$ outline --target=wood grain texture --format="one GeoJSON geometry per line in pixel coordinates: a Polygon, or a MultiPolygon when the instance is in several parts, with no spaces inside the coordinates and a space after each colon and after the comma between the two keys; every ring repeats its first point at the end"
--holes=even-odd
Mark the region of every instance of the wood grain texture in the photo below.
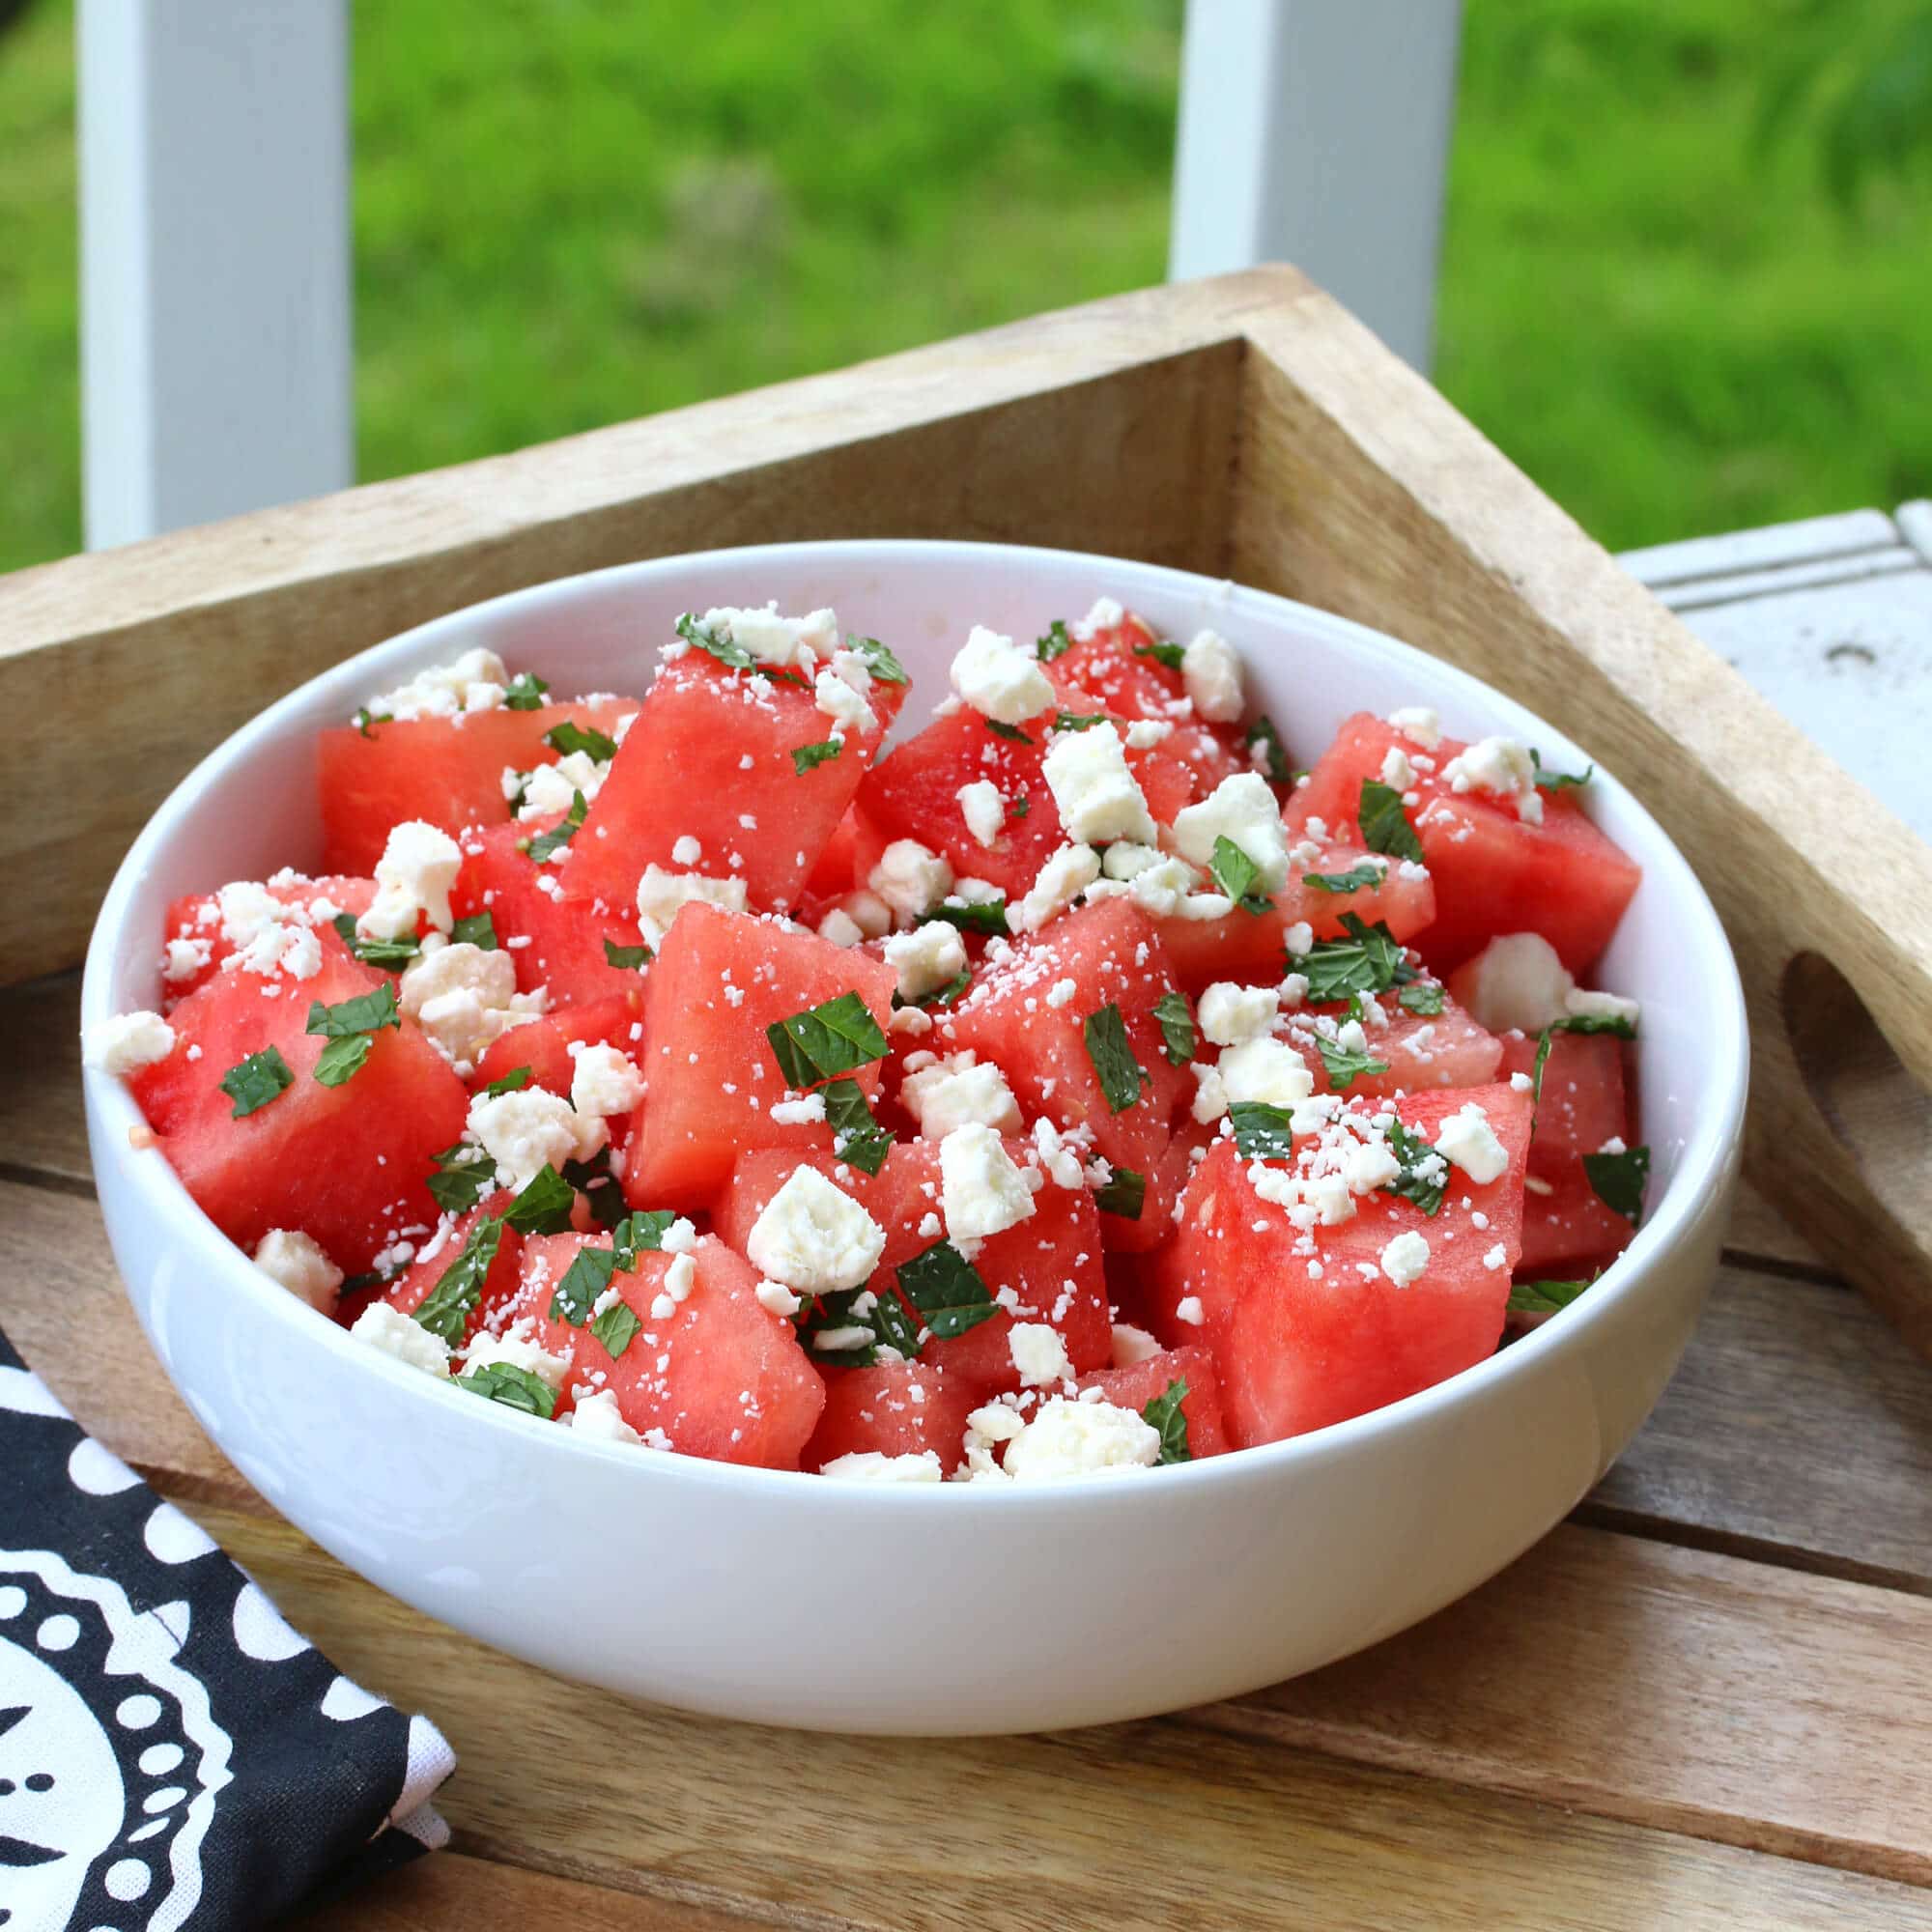
{"type": "Polygon", "coordinates": [[[1924,1353],[1932,1340],[1932,853],[1689,632],[1435,393],[1323,295],[1293,287],[1248,328],[1231,574],[1377,625],[1461,665],[1553,720],[1631,782],[1687,852],[1725,921],[1744,979],[1753,1039],[1753,1103],[1746,1136],[1751,1174],[1839,1268],[1884,1308],[1924,1353]],[[1802,1071],[1797,1028],[1817,996],[1787,984],[1795,960],[1828,959],[1873,1019],[1869,1050],[1853,1062],[1825,1050],[1850,1017],[1843,1003],[1802,1071]]]}
{"type": "MultiPolygon", "coordinates": [[[[503,1671],[487,1652],[381,1597],[275,1520],[207,1510],[196,1512],[306,1633],[360,1682],[433,1711],[456,1747],[461,1768],[439,1801],[464,1851],[703,1907],[737,1901],[798,1920],[922,1932],[971,1927],[1378,1925],[1593,1927],[1629,1924],[1910,1923],[1924,1897],[1821,1869],[1287,1747],[1264,1711],[1248,1733],[1214,1728],[1220,1713],[1035,1738],[927,1743],[774,1732],[629,1705],[534,1671],[503,1671]]],[[[1801,1710],[1802,1687],[1783,1686],[1772,1720],[1801,1710]]],[[[1447,1681],[1467,1691],[1473,1673],[1443,1656],[1447,1681]]],[[[1629,1540],[1574,1532],[1592,1548],[1629,1540]]],[[[1640,1693],[1640,1674],[1608,1679],[1640,1693]]]]}
{"type": "Polygon", "coordinates": [[[0,747],[0,792],[26,797],[29,761],[87,767],[95,776],[55,821],[18,813],[0,823],[0,887],[14,910],[0,938],[0,982],[74,964],[111,869],[162,795],[202,754],[268,703],[323,668],[429,617],[527,583],[643,557],[771,540],[875,535],[938,535],[1088,548],[1218,571],[1225,547],[1243,320],[1281,297],[1280,272],[1258,273],[1118,298],[901,355],[444,470],[382,483],[0,578],[0,701],[37,724],[33,746],[0,747]],[[112,761],[97,756],[103,732],[116,744],[112,761]]]}
{"type": "Polygon", "coordinates": [[[92,1180],[80,1084],[79,973],[71,972],[0,990],[0,1170],[62,1180],[92,1191],[92,1180]]]}

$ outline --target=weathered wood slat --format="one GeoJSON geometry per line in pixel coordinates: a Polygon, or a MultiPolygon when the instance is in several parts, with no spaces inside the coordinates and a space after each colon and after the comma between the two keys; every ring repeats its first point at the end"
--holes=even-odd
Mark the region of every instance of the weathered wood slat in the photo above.
{"type": "MultiPolygon", "coordinates": [[[[926,1743],[782,1733],[627,1705],[533,1671],[493,1671],[489,1653],[381,1597],[272,1519],[198,1512],[304,1630],[357,1679],[436,1710],[462,1760],[441,1804],[466,1851],[706,1906],[735,1898],[816,1922],[953,1932],[966,1925],[1532,1925],[1542,1927],[1755,1922],[1902,1923],[1924,1909],[1923,1895],[1624,1824],[1283,1747],[1264,1711],[1248,1736],[1189,1718],[1034,1738],[926,1743]]],[[[1760,1687],[1774,1804],[1801,1757],[1807,1687],[1772,1678],[1760,1687]]],[[[1923,1757],[1866,1816],[1827,1815],[1874,1838],[1909,1823],[1927,1841],[1923,1757]]],[[[1458,1691],[1491,1697],[1469,1663],[1439,1656],[1426,1632],[1405,1641],[1430,1650],[1417,1695],[1428,1705],[1435,1662],[1458,1691]]],[[[1645,1660],[1634,1630],[1624,1634],[1629,1674],[1601,1673],[1637,1701],[1645,1660]]],[[[1630,1540],[1577,1530],[1578,1561],[1621,1556],[1630,1540]]],[[[1757,1566],[1732,1565],[1743,1601],[1727,1608],[1750,1621],[1757,1566]]],[[[1487,1666],[1534,1672],[1534,1650],[1517,1631],[1515,1648],[1487,1666]]],[[[1860,1737],[1891,1707],[1896,1687],[1874,1683],[1860,1737]]],[[[1542,1697],[1565,1695],[1561,1679],[1542,1677],[1542,1697]]],[[[1750,1737],[1733,1733],[1735,1761],[1750,1756],[1750,1737]]],[[[918,1667],[914,1646],[889,1667],[918,1667]]]]}

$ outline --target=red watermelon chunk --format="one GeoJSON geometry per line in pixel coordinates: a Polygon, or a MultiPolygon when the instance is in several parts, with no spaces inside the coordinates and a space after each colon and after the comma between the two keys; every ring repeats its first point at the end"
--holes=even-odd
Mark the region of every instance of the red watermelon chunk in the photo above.
{"type": "Polygon", "coordinates": [[[796,1470],[825,1405],[824,1383],[801,1348],[790,1321],[767,1311],[756,1298],[757,1275],[716,1238],[702,1238],[691,1252],[697,1277],[686,1299],[668,1317],[652,1314],[676,1257],[653,1252],[639,1254],[636,1271],[616,1270],[611,1284],[642,1325],[614,1359],[588,1327],[577,1327],[550,1313],[554,1291],[580,1247],[610,1245],[610,1238],[566,1235],[530,1239],[525,1246],[522,1294],[541,1347],[572,1362],[564,1387],[573,1401],[594,1390],[610,1389],[625,1421],[653,1446],[741,1464],[796,1470]]]}
{"type": "Polygon", "coordinates": [[[1115,1166],[1151,1176],[1167,1149],[1176,1105],[1192,1090],[1191,1078],[1168,1062],[1154,1005],[1177,984],[1156,923],[1125,900],[1111,898],[1059,917],[1038,933],[1013,944],[999,962],[983,969],[971,994],[938,1018],[930,1041],[940,1052],[968,1048],[1002,1066],[1025,1115],[1044,1115],[1062,1128],[1091,1127],[1095,1151],[1115,1166]],[[1119,1008],[1129,1046],[1144,1078],[1139,1101],[1114,1112],[1084,1037],[1086,1022],[1110,1005],[1119,1008]],[[1072,981],[1072,997],[1058,1006],[1047,995],[1063,980],[1072,981]]]}
{"type": "MultiPolygon", "coordinates": [[[[404,1315],[412,1315],[444,1274],[456,1264],[478,1222],[504,1213],[515,1198],[508,1190],[497,1190],[460,1218],[439,1229],[437,1236],[419,1245],[417,1256],[381,1296],[404,1315]]],[[[521,1261],[524,1236],[506,1224],[475,1303],[465,1323],[466,1341],[487,1327],[501,1328],[504,1315],[521,1285],[521,1261]]]]}
{"type": "Polygon", "coordinates": [[[1139,1411],[1165,1395],[1171,1384],[1179,1379],[1188,1385],[1180,1406],[1186,1421],[1190,1460],[1200,1460],[1226,1452],[1230,1448],[1221,1403],[1219,1378],[1212,1355],[1205,1346],[1195,1345],[1168,1350],[1133,1364],[1082,1378],[1082,1387],[1099,1388],[1106,1403],[1139,1411]]]}
{"type": "Polygon", "coordinates": [[[871,1453],[889,1457],[935,1453],[943,1473],[951,1474],[962,1462],[966,1417],[987,1398],[983,1389],[961,1381],[935,1364],[921,1362],[882,1362],[872,1366],[825,1371],[826,1406],[802,1457],[803,1466],[813,1471],[841,1456],[871,1453]]]}
{"type": "MultiPolygon", "coordinates": [[[[227,932],[220,894],[227,886],[211,893],[185,895],[172,902],[164,934],[170,945],[163,954],[163,985],[171,1002],[185,997],[212,980],[239,948],[227,932]]],[[[348,956],[346,944],[332,924],[340,913],[362,914],[375,897],[374,878],[328,875],[313,878],[286,870],[260,884],[260,890],[288,908],[292,923],[313,929],[321,945],[348,956]]]]}
{"type": "Polygon", "coordinates": [[[635,699],[547,704],[528,711],[500,708],[449,718],[430,717],[323,728],[318,737],[319,787],[327,869],[347,873],[372,873],[394,824],[420,819],[457,837],[468,827],[492,825],[510,818],[510,806],[502,787],[502,772],[554,762],[559,754],[543,741],[546,732],[566,722],[612,735],[618,719],[639,709],[635,699]]]}
{"type": "Polygon", "coordinates": [[[1239,1447],[1279,1439],[1366,1412],[1438,1382],[1489,1356],[1499,1339],[1520,1237],[1522,1190],[1530,1129],[1530,1100],[1505,1084],[1406,1096],[1394,1104],[1403,1124],[1433,1143],[1446,1118],[1468,1103],[1481,1107],[1510,1158],[1509,1170],[1485,1186],[1453,1169],[1439,1214],[1430,1217],[1409,1202],[1380,1192],[1358,1198],[1351,1218],[1302,1234],[1256,1191],[1231,1138],[1217,1141],[1189,1187],[1178,1240],[1162,1261],[1166,1340],[1206,1340],[1215,1355],[1230,1435],[1239,1447]],[[1413,1231],[1429,1242],[1429,1263],[1415,1281],[1400,1287],[1381,1270],[1381,1255],[1397,1235],[1413,1231]]]}
{"type": "Polygon", "coordinates": [[[1362,712],[1347,720],[1305,784],[1292,795],[1284,816],[1294,832],[1320,818],[1328,838],[1354,838],[1361,783],[1379,777],[1390,750],[1399,750],[1414,764],[1416,804],[1407,810],[1436,890],[1435,918],[1415,942],[1434,968],[1445,974],[1502,932],[1537,931],[1549,942],[1573,973],[1582,973],[1605,947],[1640,878],[1640,869],[1590,820],[1574,790],[1542,790],[1543,819],[1539,825],[1520,819],[1513,803],[1478,790],[1456,794],[1440,774],[1467,746],[1447,737],[1428,753],[1379,718],[1362,712]]]}
{"type": "MultiPolygon", "coordinates": [[[[768,1025],[855,991],[882,1029],[890,1024],[896,975],[883,961],[770,920],[693,902],[679,910],[645,981],[644,1037],[638,1058],[650,1088],[636,1116],[625,1182],[627,1196],[639,1207],[698,1208],[727,1179],[739,1148],[767,1144],[808,1150],[826,1142],[823,1123],[774,1123],[769,1110],[787,1092],[766,1034],[768,1025]]],[[[876,1061],[851,1074],[869,1099],[878,1093],[881,1069],[876,1061]]]]}
{"type": "MultiPolygon", "coordinates": [[[[1367,1051],[1385,1070],[1355,1073],[1341,1090],[1353,1096],[1383,1095],[1439,1088],[1463,1088],[1485,1085],[1498,1078],[1503,1060],[1503,1042],[1478,1025],[1465,1009],[1444,994],[1441,1012],[1432,1015],[1416,1014],[1402,1007],[1395,991],[1378,996],[1375,1006],[1387,1017],[1385,1026],[1365,1029],[1367,1051]]],[[[1313,1013],[1291,1014],[1286,1037],[1307,1062],[1319,1092],[1337,1090],[1316,1038],[1313,1013]]],[[[1328,1018],[1345,1022],[1353,1012],[1352,1005],[1323,1009],[1328,1018]]]]}
{"type": "Polygon", "coordinates": [[[195,1200],[229,1238],[248,1252],[274,1227],[306,1233],[348,1273],[360,1273],[399,1236],[429,1233],[439,1213],[423,1182],[434,1170],[434,1153],[457,1140],[465,1125],[469,1097],[461,1081],[412,1021],[377,1033],[361,1069],[340,1086],[324,1086],[312,1076],[327,1041],[304,1031],[311,1003],[334,1005],[377,989],[385,977],[336,952],[325,951],[320,970],[303,981],[242,971],[220,975],[173,1009],[176,1045],[168,1057],[137,1074],[129,1084],[167,1157],[195,1200]],[[238,1063],[270,1046],[276,1047],[295,1078],[275,1098],[239,1120],[220,1081],[238,1063]]]}
{"type": "MultiPolygon", "coordinates": [[[[1590,1182],[1581,1157],[1632,1137],[1621,1041],[1614,1037],[1555,1033],[1545,1065],[1525,1183],[1523,1241],[1519,1272],[1533,1278],[1583,1277],[1605,1265],[1628,1245],[1634,1231],[1631,1222],[1602,1202],[1590,1182]]],[[[1512,1034],[1501,1041],[1503,1073],[1533,1074],[1538,1040],[1512,1034]]]]}
{"type": "Polygon", "coordinates": [[[530,1070],[530,1085],[569,1097],[576,1065],[569,1048],[577,1043],[612,1045],[635,1059],[641,1042],[642,980],[632,993],[562,1007],[511,1029],[485,1047],[469,1084],[476,1092],[526,1066],[530,1070]]]}
{"type": "Polygon", "coordinates": [[[848,734],[841,752],[800,773],[792,752],[830,741],[835,724],[796,671],[774,677],[729,669],[704,651],[693,647],[662,667],[578,838],[566,883],[572,897],[632,908],[639,877],[648,866],[743,880],[753,909],[781,911],[797,903],[815,864],[838,828],[903,699],[905,687],[874,680],[867,696],[878,721],[874,729],[848,734]],[[696,841],[696,860],[677,856],[686,839],[696,841]]]}

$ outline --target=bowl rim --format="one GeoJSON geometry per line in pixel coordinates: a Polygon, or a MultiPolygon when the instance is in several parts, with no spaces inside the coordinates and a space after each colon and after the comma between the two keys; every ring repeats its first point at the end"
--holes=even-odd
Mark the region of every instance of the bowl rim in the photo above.
{"type": "MultiPolygon", "coordinates": [[[[125,943],[131,903],[147,871],[189,828],[203,796],[237,760],[329,705],[346,718],[363,696],[452,650],[481,613],[516,613],[615,585],[647,583],[696,567],[763,571],[953,561],[991,567],[1004,560],[1085,572],[1124,604],[1140,589],[1196,598],[1214,611],[1325,634],[1351,657],[1397,676],[1414,659],[1469,699],[1470,709],[1583,765],[1654,844],[1643,870],[1667,893],[1687,953],[1717,1016],[1713,1078],[1663,1196],[1589,1294],[1482,1362],[1394,1403],[1299,1435],[1166,1468],[1158,1485],[1116,1481],[1102,1472],[1037,1486],[971,1483],[857,1484],[588,1439],[486,1402],[449,1407],[444,1390],[420,1372],[353,1340],[345,1327],[274,1283],[203,1213],[166,1160],[129,1162],[125,1178],[130,1196],[169,1244],[185,1245],[210,1284],[209,1298],[236,1296],[252,1317],[288,1324],[345,1367],[386,1378],[398,1400],[438,1404],[452,1427],[519,1430],[530,1455],[595,1456],[633,1468],[636,1482],[795,1499],[813,1493],[839,1507],[855,1496],[883,1498],[885,1508],[920,1509],[934,1489],[950,1492],[943,1509],[1051,1509],[1071,1496],[1120,1507],[1306,1471],[1385,1435],[1427,1425],[1577,1353],[1689,1231],[1709,1192],[1723,1183],[1741,1139],[1748,1081],[1748,1037],[1743,990],[1724,930],[1692,867],[1649,811],[1604,764],[1527,708],[1460,667],[1378,630],[1293,599],[1167,565],[1048,547],[920,538],[859,538],[735,546],[643,559],[538,582],[451,611],[364,649],[294,688],[219,743],[173,787],[131,843],[105,895],[87,948],[80,1007],[82,1032],[111,1015],[110,984],[125,943]]],[[[144,1120],[124,1080],[84,1065],[83,1095],[95,1144],[120,1150],[144,1120]]]]}

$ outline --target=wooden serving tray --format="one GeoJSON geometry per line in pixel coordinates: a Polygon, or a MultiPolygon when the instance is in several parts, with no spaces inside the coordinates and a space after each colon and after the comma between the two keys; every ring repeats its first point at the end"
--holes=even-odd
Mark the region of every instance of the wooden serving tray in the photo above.
{"type": "MultiPolygon", "coordinates": [[[[350,1672],[441,1723],[462,1760],[446,1800],[458,1848],[311,1923],[367,1926],[1043,1926],[1925,1924],[1932,1863],[1932,1377],[1845,1286],[1854,1277],[1923,1345],[1930,1340],[1932,896],[1924,849],[1771,712],[1420,382],[1290,270],[1137,295],[782,388],[0,579],[0,690],[20,726],[0,758],[14,810],[0,823],[0,979],[53,975],[0,994],[0,1323],[87,1425],[200,1519],[350,1672]],[[208,1442],[155,1366],[116,1283],[92,1195],[77,1091],[73,965],[106,877],[146,812],[197,755],[295,681],[414,621],[524,582],[651,554],[787,536],[929,533],[1062,544],[1217,571],[1347,611],[1455,659],[1546,713],[1635,785],[1700,867],[1739,947],[1757,1037],[1752,1172],[1832,1260],[1747,1191],[1709,1314],[1657,1417],[1573,1520],[1476,1596],[1365,1656],[1253,1697],[1151,1722],[1039,1739],[927,1744],[784,1735],[623,1705],[514,1663],[381,1596],[279,1520],[208,1442]],[[45,770],[86,774],[55,806],[27,808],[45,770]]],[[[1185,1578],[1150,1578],[1149,1607],[1188,1642],[1185,1578]]]]}

